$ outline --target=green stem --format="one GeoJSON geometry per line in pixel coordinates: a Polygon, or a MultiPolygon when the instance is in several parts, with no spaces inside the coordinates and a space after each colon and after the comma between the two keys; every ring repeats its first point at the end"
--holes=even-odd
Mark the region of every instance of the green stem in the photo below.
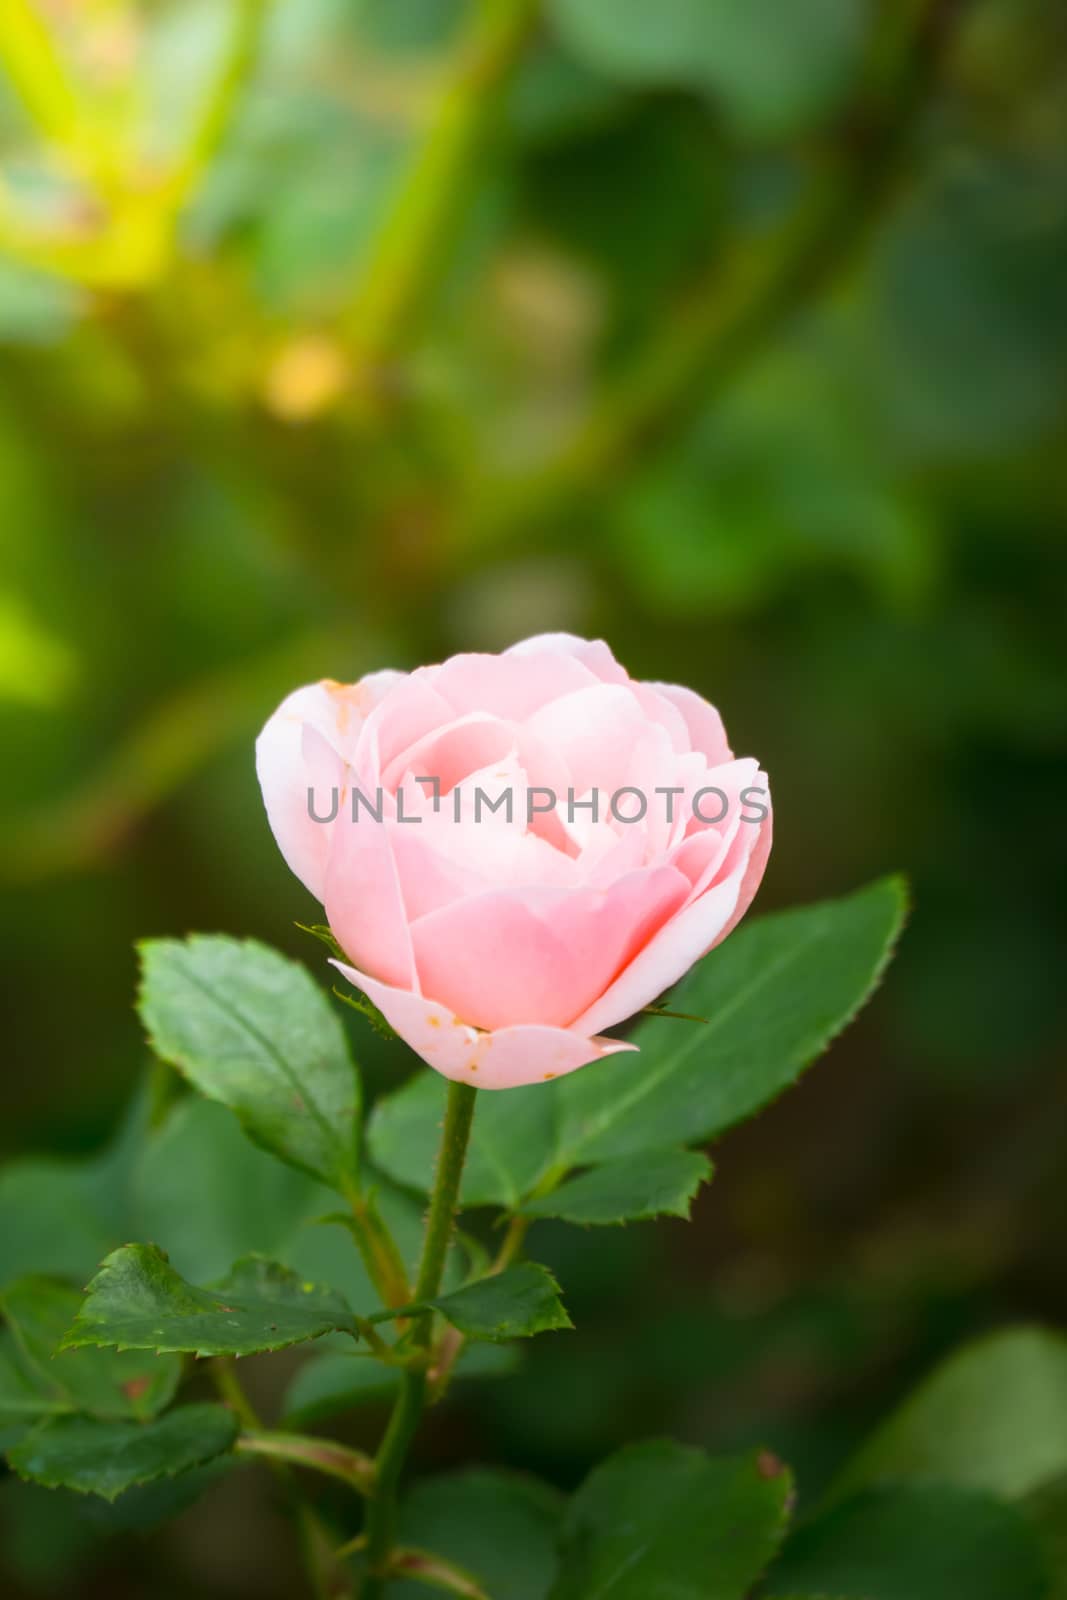
{"type": "Polygon", "coordinates": [[[243,1427],[248,1430],[256,1430],[263,1427],[259,1417],[234,1370],[232,1358],[221,1356],[212,1359],[210,1365],[212,1379],[220,1396],[233,1411],[243,1427]]]}
{"type": "MultiPolygon", "coordinates": [[[[402,1374],[400,1392],[375,1462],[376,1490],[369,1506],[365,1532],[367,1577],[362,1593],[363,1600],[381,1600],[395,1538],[397,1513],[397,1489],[407,1454],[421,1418],[426,1398],[426,1374],[422,1368],[411,1368],[402,1374]]],[[[445,1119],[415,1291],[416,1302],[432,1299],[439,1292],[457,1208],[459,1190],[476,1100],[476,1089],[464,1083],[451,1083],[449,1089],[445,1119]]],[[[429,1315],[419,1321],[411,1337],[414,1345],[428,1351],[432,1339],[433,1319],[429,1315]]]]}
{"type": "Polygon", "coordinates": [[[477,0],[468,35],[459,46],[456,65],[396,193],[346,317],[364,369],[373,375],[401,343],[427,292],[439,277],[438,267],[464,182],[474,177],[474,157],[490,111],[536,15],[538,0],[477,0]]]}

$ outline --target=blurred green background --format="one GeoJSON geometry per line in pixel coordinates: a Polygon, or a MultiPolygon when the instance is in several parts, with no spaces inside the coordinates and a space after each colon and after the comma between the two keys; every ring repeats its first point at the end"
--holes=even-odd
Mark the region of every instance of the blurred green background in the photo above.
{"type": "MultiPolygon", "coordinates": [[[[720,705],[738,753],[758,755],[772,776],[778,837],[758,909],[827,896],[895,867],[911,872],[916,906],[900,955],[871,1011],[795,1093],[724,1143],[695,1220],[570,1240],[544,1229],[580,1331],[532,1348],[522,1372],[452,1402],[429,1433],[422,1466],[491,1459],[535,1469],[566,1487],[623,1438],[665,1432],[720,1448],[758,1439],[792,1461],[808,1494],[909,1384],[958,1339],[1013,1317],[1067,1321],[1063,1252],[1067,1087],[1063,1074],[1065,519],[1067,508],[1067,12],[1052,0],[273,0],[9,0],[0,17],[0,866],[6,1024],[2,1154],[86,1154],[105,1142],[145,1065],[132,1002],[135,938],[200,929],[259,935],[321,968],[319,952],[292,925],[315,911],[272,845],[253,778],[252,739],[295,683],[415,664],[557,628],[606,638],[635,675],[689,683],[720,705]]],[[[0,1483],[5,1580],[12,1593],[142,1598],[293,1593],[286,1529],[268,1486],[245,1475],[162,1533],[96,1551],[91,1528],[48,1517],[47,1494],[0,1483]]],[[[409,1063],[359,1035],[371,1081],[395,1085],[409,1063]]]]}

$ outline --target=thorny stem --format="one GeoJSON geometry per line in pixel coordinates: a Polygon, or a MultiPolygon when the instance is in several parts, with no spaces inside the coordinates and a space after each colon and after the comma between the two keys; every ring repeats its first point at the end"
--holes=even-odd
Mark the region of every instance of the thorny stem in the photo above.
{"type": "MultiPolygon", "coordinates": [[[[363,1600],[381,1600],[395,1540],[398,1484],[407,1454],[425,1406],[427,1383],[425,1370],[418,1366],[402,1372],[400,1391],[375,1462],[376,1483],[374,1496],[369,1505],[365,1531],[367,1576],[362,1592],[363,1600]]],[[[463,1082],[450,1084],[444,1124],[415,1293],[416,1303],[431,1300],[440,1288],[458,1202],[459,1189],[474,1111],[476,1090],[463,1082]]],[[[432,1340],[433,1317],[421,1317],[411,1337],[415,1347],[428,1351],[432,1340]]]]}

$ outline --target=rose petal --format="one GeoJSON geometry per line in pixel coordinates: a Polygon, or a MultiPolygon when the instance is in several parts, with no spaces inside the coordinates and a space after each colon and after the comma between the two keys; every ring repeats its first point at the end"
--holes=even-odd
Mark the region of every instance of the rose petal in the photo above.
{"type": "MultiPolygon", "coordinates": [[[[332,824],[315,821],[309,811],[308,790],[314,791],[314,808],[318,816],[327,817],[332,809],[332,789],[340,790],[345,781],[344,757],[357,740],[363,719],[358,698],[337,692],[342,687],[327,681],[293,690],[269,718],[256,741],[256,769],[271,829],[288,866],[318,900],[322,900],[332,824]]],[[[386,673],[375,675],[378,680],[394,676],[386,673]]]]}
{"type": "Polygon", "coordinates": [[[530,1085],[566,1075],[593,1060],[637,1048],[623,1041],[599,1037],[586,1037],[568,1029],[534,1024],[518,1024],[494,1031],[481,1031],[464,1024],[446,1007],[426,997],[387,985],[336,959],[331,963],[372,1001],[396,1032],[426,1063],[447,1078],[468,1083],[477,1088],[496,1090],[530,1085]]]}
{"type": "Polygon", "coordinates": [[[599,998],[570,1025],[577,1031],[598,1031],[633,1016],[673,985],[690,967],[724,937],[735,914],[747,862],[739,864],[732,873],[670,919],[599,998]]]}
{"type": "Polygon", "coordinates": [[[648,685],[680,712],[688,729],[692,748],[704,754],[710,765],[718,765],[733,758],[720,714],[712,705],[691,689],[681,686],[659,683],[653,683],[648,685]]]}
{"type": "Polygon", "coordinates": [[[362,814],[357,822],[348,813],[340,818],[334,830],[326,872],[324,900],[328,923],[341,948],[356,962],[374,972],[385,981],[417,988],[418,982],[408,917],[392,847],[392,825],[362,814]]]}
{"type": "Polygon", "coordinates": [[[450,904],[412,923],[411,934],[423,994],[433,995],[474,1026],[491,1029],[518,1022],[566,1026],[600,994],[618,972],[685,900],[690,888],[688,879],[672,868],[663,866],[631,873],[604,889],[557,890],[544,885],[494,891],[450,904]]]}

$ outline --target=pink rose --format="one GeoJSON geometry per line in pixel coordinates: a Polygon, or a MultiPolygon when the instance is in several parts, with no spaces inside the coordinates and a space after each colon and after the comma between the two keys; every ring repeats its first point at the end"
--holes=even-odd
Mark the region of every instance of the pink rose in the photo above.
{"type": "Polygon", "coordinates": [[[293,691],[268,721],[257,742],[257,768],[270,824],[289,867],[324,906],[331,930],[352,964],[335,963],[422,1058],[446,1077],[502,1089],[557,1077],[602,1056],[633,1047],[601,1033],[647,1006],[728,933],[746,911],[762,877],[772,838],[767,780],[754,759],[733,759],[718,712],[688,688],[632,681],[604,643],[545,634],[496,655],[468,653],[410,673],[379,671],[350,686],[327,681],[293,691]]]}

